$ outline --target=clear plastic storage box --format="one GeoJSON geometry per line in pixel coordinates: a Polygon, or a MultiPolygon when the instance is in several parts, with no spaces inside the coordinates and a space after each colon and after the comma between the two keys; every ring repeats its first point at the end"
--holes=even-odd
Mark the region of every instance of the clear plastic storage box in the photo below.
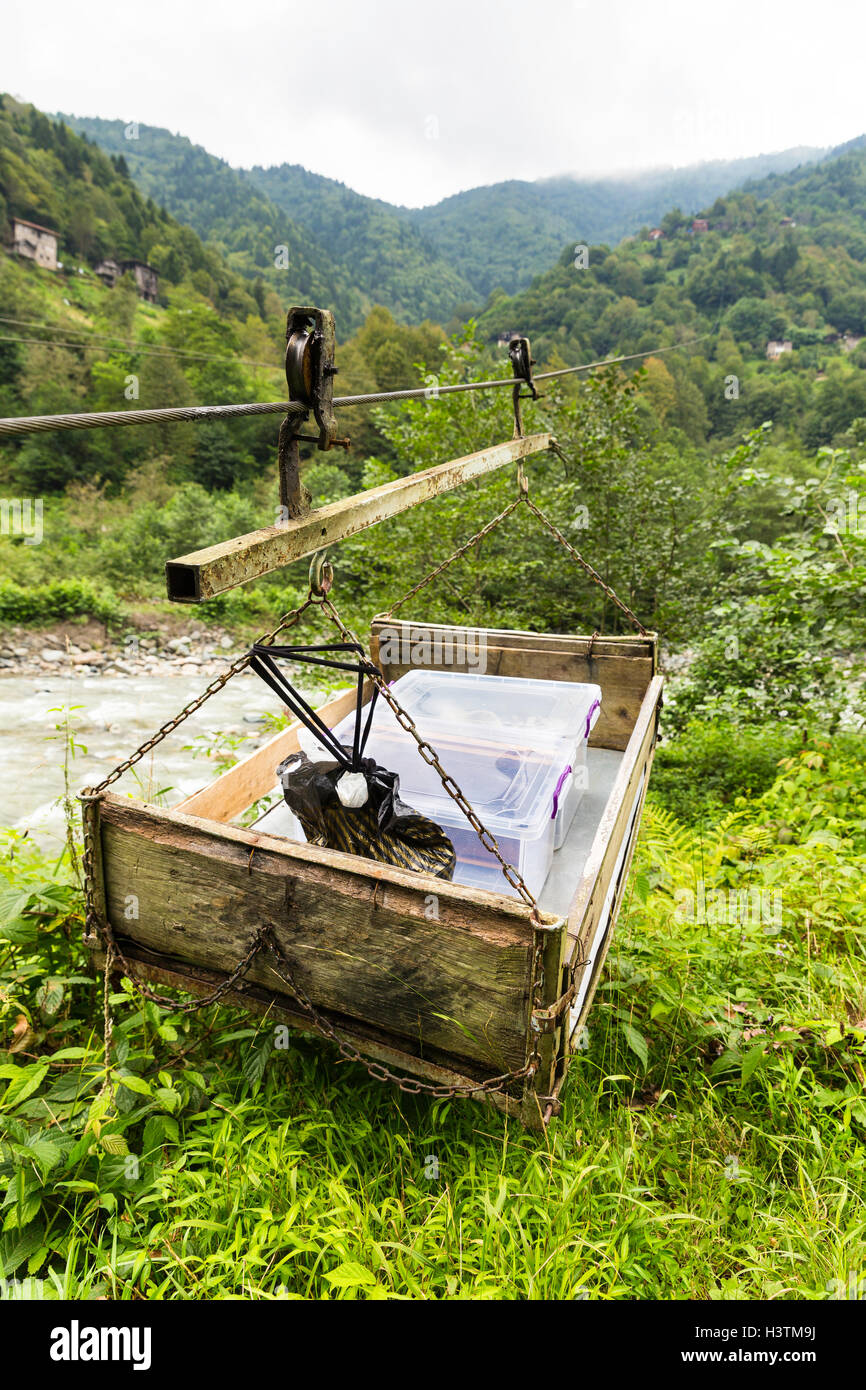
{"type": "Polygon", "coordinates": [[[601,711],[601,689],[597,684],[565,682],[439,671],[419,670],[409,672],[394,684],[395,693],[402,705],[421,728],[472,728],[473,733],[486,738],[528,741],[533,746],[562,745],[564,757],[553,791],[551,814],[555,822],[554,842],[557,849],[563,843],[588,783],[586,753],[588,736],[601,711]]]}
{"type": "MultiPolygon", "coordinates": [[[[586,741],[600,709],[601,690],[597,685],[419,670],[407,673],[392,686],[398,701],[414,720],[421,736],[434,746],[446,771],[456,780],[484,824],[496,838],[507,861],[519,869],[533,895],[539,894],[549,871],[554,850],[564,839],[586,786],[586,741]]],[[[422,759],[411,736],[400,727],[387,703],[379,699],[365,753],[399,775],[402,799],[444,827],[454,843],[458,861],[454,881],[512,895],[496,858],[484,847],[460,810],[444,789],[437,773],[422,759]]],[[[354,730],[354,713],[335,726],[338,739],[351,744],[354,730]]]]}

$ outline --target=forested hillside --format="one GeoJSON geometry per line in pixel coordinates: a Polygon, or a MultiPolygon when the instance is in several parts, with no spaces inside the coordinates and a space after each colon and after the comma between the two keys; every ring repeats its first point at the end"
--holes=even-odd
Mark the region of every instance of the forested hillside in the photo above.
{"type": "Polygon", "coordinates": [[[351,268],[352,274],[368,295],[402,319],[433,318],[444,323],[455,317],[468,317],[480,304],[484,295],[467,271],[461,256],[452,254],[453,247],[442,254],[434,237],[417,224],[412,212],[359,194],[339,182],[312,173],[298,165],[284,164],[270,168],[254,167],[247,176],[283,209],[290,209],[333,254],[351,268]]]}
{"type": "Polygon", "coordinates": [[[289,229],[282,239],[294,247],[291,232],[302,228],[306,242],[300,254],[333,286],[327,301],[337,309],[345,332],[358,326],[360,309],[378,302],[399,320],[412,323],[428,318],[454,326],[477,309],[495,287],[514,292],[555,261],[565,240],[614,242],[678,204],[692,210],[752,177],[791,168],[823,152],[803,147],[746,159],[722,161],[607,180],[570,178],[505,182],[466,191],[423,209],[407,209],[361,195],[343,184],[291,163],[236,171],[184,137],[142,123],[131,139],[125,122],[65,115],[60,118],[111,153],[123,156],[140,187],[219,248],[241,273],[270,275],[272,230],[283,216],[289,229]]]}
{"type": "MultiPolygon", "coordinates": [[[[2,395],[6,411],[112,407],[122,397],[126,376],[134,372],[141,404],[217,403],[282,392],[280,363],[284,305],[291,296],[333,304],[327,284],[295,256],[304,273],[260,267],[281,215],[242,175],[186,142],[144,125],[127,141],[120,123],[98,122],[128,153],[109,156],[62,124],[6,97],[0,120],[0,210],[57,226],[66,273],[52,278],[15,259],[0,263],[0,311],[7,318],[2,395]],[[103,255],[141,256],[160,270],[160,306],[143,305],[128,286],[109,293],[93,276],[93,266],[103,255]],[[129,168],[135,161],[146,190],[171,166],[174,196],[211,238],[207,245],[135,185],[129,168]],[[245,210],[251,219],[244,232],[234,220],[245,210]]],[[[538,359],[569,363],[672,346],[699,337],[688,349],[651,356],[640,371],[643,407],[666,437],[679,433],[691,443],[731,442],[768,419],[812,448],[830,442],[866,412],[866,254],[866,147],[857,140],[833,157],[722,196],[704,210],[707,230],[694,230],[691,215],[673,208],[660,221],[662,237],[651,241],[648,227],[615,248],[593,243],[584,267],[570,241],[554,266],[517,297],[494,293],[480,319],[479,337],[489,344],[505,330],[529,333],[538,359]],[[781,345],[777,359],[766,358],[770,342],[781,345]]],[[[77,477],[117,485],[140,454],[140,443],[171,453],[173,478],[194,477],[208,487],[227,487],[255,473],[273,451],[271,423],[249,423],[192,434],[182,429],[108,443],[93,435],[64,435],[46,472],[44,452],[30,440],[4,449],[14,478],[52,490],[77,477]]],[[[435,372],[440,358],[441,330],[401,327],[384,308],[368,314],[363,334],[349,342],[340,307],[352,316],[365,297],[346,279],[337,307],[342,389],[394,389],[416,380],[416,362],[435,372]]],[[[339,185],[285,165],[269,175],[291,178],[302,212],[351,246],[374,248],[366,283],[376,281],[378,263],[402,276],[405,263],[391,257],[390,230],[407,241],[406,222],[385,204],[372,204],[339,185]],[[377,232],[368,203],[383,220],[377,232]]],[[[355,420],[348,476],[356,482],[364,453],[394,454],[368,415],[355,420]]],[[[309,250],[307,235],[298,225],[290,232],[309,250]]]]}
{"type": "Polygon", "coordinates": [[[187,222],[241,274],[262,277],[285,296],[301,269],[316,276],[304,302],[325,303],[335,310],[342,333],[354,332],[372,304],[384,304],[400,321],[449,320],[462,303],[469,313],[483,298],[450,263],[440,258],[428,239],[390,205],[365,198],[340,184],[288,164],[272,170],[237,171],[184,138],[157,127],[137,125],[135,138],[127,138],[125,122],[63,115],[61,119],[111,153],[122,157],[141,188],[165,204],[178,219],[187,222]],[[290,274],[273,268],[276,244],[288,244],[290,274]]]}
{"type": "Polygon", "coordinates": [[[328,303],[350,331],[359,325],[366,306],[361,292],[347,271],[319,246],[311,232],[255,189],[254,185],[239,172],[187,140],[151,126],[62,116],[58,119],[116,159],[143,193],[167,209],[175,219],[193,228],[234,272],[247,279],[261,279],[277,291],[283,302],[328,303]]]}
{"type": "Polygon", "coordinates": [[[479,321],[482,334],[490,340],[505,330],[530,334],[537,358],[555,354],[569,363],[640,352],[703,336],[690,350],[649,360],[645,373],[645,389],[663,423],[679,426],[691,440],[728,439],[767,420],[800,436],[809,448],[827,443],[866,412],[866,278],[866,144],[859,139],[835,157],[718,198],[700,213],[708,228],[694,227],[692,216],[674,208],[660,221],[661,239],[650,239],[647,228],[618,246],[592,245],[585,258],[568,244],[556,265],[519,296],[493,295],[479,321]]]}
{"type": "MultiPolygon", "coordinates": [[[[287,271],[280,295],[260,276],[251,282],[229,265],[215,242],[207,245],[137,188],[120,156],[110,157],[62,124],[6,96],[0,109],[0,241],[9,246],[12,216],[34,220],[58,231],[61,269],[54,274],[18,257],[0,253],[0,415],[220,403],[283,397],[286,387],[282,364],[286,304],[291,297],[306,303],[328,293],[316,278],[298,283],[287,271]],[[130,275],[109,290],[95,274],[95,266],[106,256],[147,260],[159,273],[159,302],[155,305],[139,300],[130,275]]],[[[73,483],[120,489],[149,461],[161,460],[169,482],[218,489],[245,482],[270,465],[275,455],[277,424],[268,418],[198,426],[153,426],[113,433],[68,433],[57,436],[48,450],[42,437],[8,441],[0,449],[0,474],[16,487],[54,493],[73,483]]],[[[438,365],[442,331],[429,324],[414,328],[396,324],[386,310],[371,311],[355,344],[342,344],[339,360],[344,390],[394,389],[415,380],[415,362],[438,365]]],[[[378,440],[365,411],[353,419],[356,460],[378,440]]]]}
{"type": "MultiPolygon", "coordinates": [[[[263,284],[252,285],[228,268],[219,253],[139,191],[121,162],[38,111],[4,96],[0,110],[0,231],[4,245],[10,243],[12,216],[33,220],[57,230],[62,268],[53,273],[14,256],[0,255],[0,414],[229,402],[279,390],[283,323],[280,302],[263,284]],[[109,290],[94,272],[102,258],[140,258],[159,272],[159,304],[142,302],[130,274],[109,290]]],[[[41,438],[8,442],[0,452],[0,468],[23,488],[52,492],[75,480],[121,486],[146,452],[170,456],[173,477],[195,476],[212,487],[253,468],[266,446],[260,423],[247,422],[231,433],[217,423],[194,434],[182,425],[114,433],[68,433],[55,438],[49,450],[41,438]]]]}
{"type": "Polygon", "coordinates": [[[4,245],[11,241],[10,217],[16,216],[46,224],[60,233],[59,252],[93,265],[106,256],[153,261],[166,285],[178,285],[187,279],[200,293],[225,310],[243,313],[258,309],[249,286],[230,272],[217,252],[204,247],[197,233],[179,223],[133,182],[122,160],[108,157],[102,150],[28,104],[21,104],[8,95],[0,95],[0,215],[4,245]]]}
{"type": "Polygon", "coordinates": [[[499,183],[462,192],[431,206],[411,211],[408,216],[427,233],[440,252],[461,269],[477,291],[485,296],[498,287],[510,292],[528,285],[540,267],[554,263],[566,241],[616,243],[645,224],[653,224],[675,205],[692,211],[750,179],[777,170],[788,170],[824,152],[803,147],[739,160],[709,162],[679,169],[662,169],[616,178],[592,180],[570,177],[499,183]]]}

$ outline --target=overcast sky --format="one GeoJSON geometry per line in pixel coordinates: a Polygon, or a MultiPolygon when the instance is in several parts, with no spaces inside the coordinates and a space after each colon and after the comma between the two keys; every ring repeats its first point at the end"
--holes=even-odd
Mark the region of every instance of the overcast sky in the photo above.
{"type": "Polygon", "coordinates": [[[298,163],[392,202],[421,206],[462,189],[508,178],[531,179],[564,172],[589,175],[761,153],[802,144],[822,146],[840,143],[866,131],[866,7],[854,0],[528,0],[435,0],[435,4],[406,0],[234,0],[80,3],[40,0],[37,6],[6,0],[0,22],[0,88],[50,110],[144,122],[180,132],[235,165],[298,163]]]}

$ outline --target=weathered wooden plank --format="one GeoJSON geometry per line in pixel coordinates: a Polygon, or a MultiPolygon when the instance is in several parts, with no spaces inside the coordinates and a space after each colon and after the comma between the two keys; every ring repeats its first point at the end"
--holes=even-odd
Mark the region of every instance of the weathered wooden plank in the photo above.
{"type": "Polygon", "coordinates": [[[580,988],[585,970],[591,970],[591,978],[575,1028],[579,1028],[588,1013],[610,944],[640,825],[640,817],[654,753],[663,681],[661,677],[654,677],[645,697],[642,709],[609,799],[569,912],[568,925],[568,958],[572,963],[586,956],[593,942],[609,890],[613,886],[605,938],[594,959],[575,971],[575,982],[580,988]],[[625,844],[625,851],[617,875],[617,882],[612,884],[620,852],[625,844]]]}
{"type": "Polygon", "coordinates": [[[551,434],[541,433],[515,439],[413,474],[312,511],[308,515],[250,533],[166,562],[167,598],[176,602],[197,603],[282,567],[389,518],[443,492],[549,447],[551,434]]]}
{"type": "MultiPolygon", "coordinates": [[[[526,907],[510,900],[326,850],[198,820],[108,795],[103,801],[101,817],[107,912],[114,929],[150,949],[205,968],[230,973],[262,922],[270,924],[299,981],[316,1005],[381,1028],[413,1052],[431,1046],[456,1059],[466,1058],[494,1073],[522,1066],[526,1056],[533,936],[526,907]],[[129,901],[136,902],[137,916],[129,917],[129,901]]],[[[249,980],[284,996],[288,991],[265,962],[257,960],[249,972],[249,980]]]]}
{"type": "Polygon", "coordinates": [[[444,638],[450,633],[465,633],[475,636],[484,635],[490,644],[500,648],[526,646],[529,638],[532,649],[542,650],[549,647],[559,651],[586,653],[590,646],[597,655],[654,656],[657,646],[657,634],[651,633],[646,636],[628,634],[601,636],[549,633],[526,630],[476,628],[391,617],[387,612],[373,616],[371,627],[377,637],[386,628],[399,635],[398,630],[407,631],[409,641],[415,628],[422,639],[427,633],[444,638]]]}
{"type": "MultiPolygon", "coordinates": [[[[550,932],[545,939],[543,955],[543,985],[541,995],[541,1008],[550,1009],[562,995],[564,987],[564,960],[567,949],[567,935],[564,929],[558,933],[550,932]]],[[[543,1034],[539,1039],[540,1063],[532,1085],[533,1097],[526,1096],[531,1108],[531,1099],[550,1096],[555,1081],[562,1044],[563,1015],[553,1031],[543,1034]]],[[[543,1116],[543,1112],[539,1107],[539,1114],[543,1116]]]]}
{"type": "MultiPolygon", "coordinates": [[[[472,1066],[456,1072],[432,1047],[424,1057],[398,1049],[385,1034],[360,1021],[328,1016],[340,1036],[356,1047],[363,1056],[382,1063],[399,1074],[405,1073],[439,1086],[468,1086],[484,1080],[484,1069],[472,1066]]],[[[195,995],[206,995],[225,979],[225,975],[177,961],[146,949],[135,942],[122,937],[122,948],[133,979],[176,988],[195,995]]],[[[266,1016],[271,1026],[283,1023],[302,1032],[321,1037],[301,1010],[264,988],[242,981],[222,997],[224,1004],[238,1006],[257,1016],[266,1016]]],[[[502,1092],[474,1093],[471,1098],[478,1102],[488,1102],[503,1113],[518,1119],[529,1128],[542,1129],[541,1112],[538,1103],[528,1103],[518,1087],[515,1094],[502,1092]]],[[[101,951],[95,950],[92,957],[97,969],[104,969],[105,958],[101,951]]]]}
{"type": "MultiPolygon", "coordinates": [[[[274,789],[276,782],[275,770],[281,761],[298,749],[299,722],[294,722],[208,785],[180,803],[175,809],[187,814],[221,822],[228,822],[246,810],[256,801],[274,789]]],[[[327,724],[335,725],[356,706],[357,691],[353,688],[339,694],[320,708],[319,713],[327,724]]],[[[363,697],[365,704],[372,688],[368,685],[363,697]]]]}
{"type": "Polygon", "coordinates": [[[590,737],[590,745],[625,750],[656,668],[656,638],[596,640],[589,655],[590,638],[559,638],[549,633],[541,644],[539,634],[508,632],[508,645],[499,645],[502,634],[492,630],[434,626],[374,619],[370,653],[390,682],[412,669],[458,670],[510,677],[596,683],[602,688],[602,711],[590,737]],[[425,648],[436,656],[425,660],[425,648]],[[390,659],[399,652],[399,660],[390,659]]]}

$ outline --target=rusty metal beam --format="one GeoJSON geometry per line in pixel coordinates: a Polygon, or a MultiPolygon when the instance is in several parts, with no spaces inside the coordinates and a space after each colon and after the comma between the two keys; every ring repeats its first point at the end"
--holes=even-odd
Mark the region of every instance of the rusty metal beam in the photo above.
{"type": "Polygon", "coordinates": [[[552,436],[545,432],[508,441],[322,507],[303,516],[185,555],[165,564],[168,599],[182,603],[198,603],[303,558],[457,486],[550,447],[552,436]]]}

